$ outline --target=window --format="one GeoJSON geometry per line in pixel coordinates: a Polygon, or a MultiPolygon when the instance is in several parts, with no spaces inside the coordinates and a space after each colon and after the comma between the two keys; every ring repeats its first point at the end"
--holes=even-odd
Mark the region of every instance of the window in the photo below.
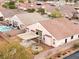
{"type": "Polygon", "coordinates": [[[65,43],[67,43],[67,39],[65,39],[65,43]]]}
{"type": "Polygon", "coordinates": [[[52,38],[52,36],[45,34],[45,36],[52,38]]]}
{"type": "Polygon", "coordinates": [[[79,34],[78,37],[79,39],[79,34]]]}
{"type": "Polygon", "coordinates": [[[71,39],[73,39],[73,36],[71,36],[71,39]]]}
{"type": "Polygon", "coordinates": [[[36,32],[33,30],[31,30],[31,32],[36,32]]]}
{"type": "Polygon", "coordinates": [[[53,39],[53,44],[55,44],[55,39],[53,39]]]}
{"type": "Polygon", "coordinates": [[[2,17],[0,17],[0,21],[3,21],[5,19],[2,17]]]}
{"type": "Polygon", "coordinates": [[[38,32],[35,33],[38,35],[38,32]]]}
{"type": "Polygon", "coordinates": [[[45,42],[45,36],[43,36],[43,42],[45,42]]]}

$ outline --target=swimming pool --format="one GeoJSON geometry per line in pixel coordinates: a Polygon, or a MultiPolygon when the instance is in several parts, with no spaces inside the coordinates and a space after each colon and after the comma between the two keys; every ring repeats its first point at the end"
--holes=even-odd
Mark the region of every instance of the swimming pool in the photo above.
{"type": "Polygon", "coordinates": [[[78,51],[73,54],[63,59],[79,59],[79,51],[78,51]]]}
{"type": "Polygon", "coordinates": [[[0,26],[0,32],[6,32],[12,30],[12,28],[8,26],[2,26],[4,25],[0,26]]]}

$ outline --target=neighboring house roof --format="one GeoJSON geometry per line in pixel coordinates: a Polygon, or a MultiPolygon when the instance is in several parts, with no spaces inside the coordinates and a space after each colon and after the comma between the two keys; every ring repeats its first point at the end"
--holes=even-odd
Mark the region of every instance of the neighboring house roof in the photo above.
{"type": "Polygon", "coordinates": [[[77,34],[79,34],[79,24],[75,24],[73,23],[69,20],[65,18],[55,18],[57,19],[48,20],[40,22],[41,25],[50,33],[57,39],[59,39],[57,40],[63,39],[70,36],[77,34]]]}
{"type": "MultiPolygon", "coordinates": [[[[48,20],[49,18],[44,17],[46,16],[41,15],[38,13],[24,13],[20,14],[16,14],[17,18],[23,23],[27,26],[28,25],[35,23],[39,21],[48,20]]],[[[14,17],[15,17],[15,16],[14,15],[14,17]]]]}
{"type": "Polygon", "coordinates": [[[11,17],[15,15],[16,14],[22,13],[17,10],[14,10],[6,9],[2,7],[0,7],[0,11],[3,15],[5,18],[11,17]]]}
{"type": "Polygon", "coordinates": [[[47,4],[43,4],[42,7],[43,8],[47,11],[51,13],[53,10],[57,9],[57,7],[53,5],[49,4],[45,3],[47,4]]]}
{"type": "Polygon", "coordinates": [[[34,9],[39,8],[43,5],[36,5],[36,3],[20,3],[16,6],[21,9],[21,8],[23,9],[27,9],[36,8],[34,9]]]}
{"type": "Polygon", "coordinates": [[[0,11],[3,15],[5,18],[13,16],[15,14],[11,11],[7,10],[0,10],[0,11]]]}
{"type": "Polygon", "coordinates": [[[0,4],[1,3],[5,2],[5,0],[0,0],[0,4]]]}
{"type": "Polygon", "coordinates": [[[60,5],[60,10],[63,15],[64,16],[70,18],[72,17],[75,12],[77,12],[74,7],[75,6],[67,5],[62,5],[61,7],[60,5]]]}
{"type": "Polygon", "coordinates": [[[38,5],[35,3],[20,3],[16,6],[19,8],[24,8],[22,9],[26,8],[25,9],[35,8],[35,9],[39,8],[43,8],[49,12],[51,12],[54,8],[55,10],[56,6],[53,6],[47,3],[44,3],[40,5],[38,5]]]}

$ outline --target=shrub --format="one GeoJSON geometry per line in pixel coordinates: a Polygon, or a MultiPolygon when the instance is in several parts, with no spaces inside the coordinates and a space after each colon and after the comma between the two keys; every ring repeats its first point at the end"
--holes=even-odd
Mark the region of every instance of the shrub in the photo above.
{"type": "Polygon", "coordinates": [[[41,15],[45,14],[45,9],[41,8],[38,8],[37,12],[43,14],[41,15]]]}
{"type": "Polygon", "coordinates": [[[62,16],[59,10],[55,10],[49,15],[47,16],[54,18],[58,18],[62,16]]]}
{"type": "Polygon", "coordinates": [[[33,9],[27,9],[26,11],[30,13],[32,13],[36,10],[32,8],[33,9]]]}
{"type": "Polygon", "coordinates": [[[28,3],[32,3],[30,2],[32,1],[28,0],[28,3]]]}
{"type": "Polygon", "coordinates": [[[74,44],[73,47],[74,49],[79,48],[79,44],[77,43],[78,44],[74,44]]]}
{"type": "Polygon", "coordinates": [[[11,1],[7,4],[11,5],[15,5],[15,2],[13,1],[11,1]]]}
{"type": "Polygon", "coordinates": [[[15,9],[16,8],[15,3],[16,2],[10,1],[8,4],[9,8],[11,9],[15,9]]]}
{"type": "Polygon", "coordinates": [[[11,9],[15,9],[17,7],[14,5],[9,5],[10,10],[11,9]]]}
{"type": "Polygon", "coordinates": [[[36,55],[40,53],[38,51],[34,51],[33,54],[36,55]]]}
{"type": "Polygon", "coordinates": [[[24,3],[24,0],[19,0],[19,2],[24,3]]]}
{"type": "Polygon", "coordinates": [[[7,2],[2,5],[2,6],[6,8],[15,9],[16,7],[15,2],[13,1],[9,1],[11,2],[7,2]]]}
{"type": "Polygon", "coordinates": [[[47,1],[49,0],[42,0],[46,2],[47,1]]]}
{"type": "Polygon", "coordinates": [[[52,59],[52,57],[51,57],[47,59],[52,59]]]}
{"type": "Polygon", "coordinates": [[[5,4],[3,4],[2,7],[7,8],[7,5],[5,4]]]}

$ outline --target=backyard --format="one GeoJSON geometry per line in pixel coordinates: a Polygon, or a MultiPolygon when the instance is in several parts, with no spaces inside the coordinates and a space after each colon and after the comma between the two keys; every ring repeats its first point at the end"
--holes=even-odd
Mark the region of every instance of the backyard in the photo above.
{"type": "MultiPolygon", "coordinates": [[[[49,49],[54,48],[49,46],[48,46],[45,44],[41,42],[39,43],[36,41],[39,39],[34,39],[30,40],[26,41],[28,40],[24,40],[20,39],[23,41],[20,41],[20,44],[26,48],[26,50],[28,50],[33,56],[38,54],[49,49]]],[[[19,39],[19,38],[18,37],[18,39],[19,39]]]]}
{"type": "Polygon", "coordinates": [[[32,59],[33,57],[29,51],[28,52],[28,48],[27,50],[17,42],[12,40],[12,42],[11,40],[8,44],[5,40],[0,40],[0,59],[32,59]]]}

